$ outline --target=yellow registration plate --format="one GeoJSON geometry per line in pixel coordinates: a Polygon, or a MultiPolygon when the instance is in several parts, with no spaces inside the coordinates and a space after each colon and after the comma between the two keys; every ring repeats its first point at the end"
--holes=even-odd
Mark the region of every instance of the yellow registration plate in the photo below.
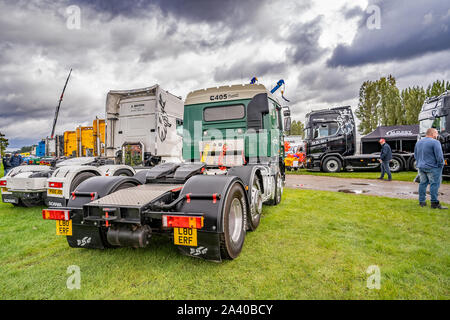
{"type": "Polygon", "coordinates": [[[66,220],[57,220],[56,223],[56,235],[59,235],[72,236],[72,220],[64,221],[66,220]]]}
{"type": "Polygon", "coordinates": [[[174,243],[175,245],[188,246],[197,246],[197,229],[187,228],[174,228],[174,243]]]}
{"type": "Polygon", "coordinates": [[[62,195],[63,193],[63,191],[58,189],[48,189],[48,194],[55,195],[62,195]]]}
{"type": "Polygon", "coordinates": [[[2,190],[1,191],[5,193],[8,192],[8,189],[4,187],[0,189],[2,190]]]}

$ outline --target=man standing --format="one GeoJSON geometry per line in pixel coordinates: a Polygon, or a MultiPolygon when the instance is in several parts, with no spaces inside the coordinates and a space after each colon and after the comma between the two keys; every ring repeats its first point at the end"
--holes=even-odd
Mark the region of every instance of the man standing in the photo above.
{"type": "Polygon", "coordinates": [[[7,154],[2,158],[2,162],[4,171],[4,176],[6,176],[10,168],[10,161],[9,154],[7,154]]]}
{"type": "Polygon", "coordinates": [[[389,163],[392,158],[392,152],[390,146],[386,143],[385,139],[380,139],[379,142],[381,144],[381,148],[380,159],[379,161],[381,165],[381,176],[377,179],[383,180],[385,172],[388,176],[388,181],[392,181],[392,176],[390,170],[389,163]]]}
{"type": "Polygon", "coordinates": [[[12,156],[10,160],[10,164],[11,168],[14,168],[21,165],[22,163],[22,159],[21,155],[18,154],[18,152],[15,152],[13,156],[12,156]]]}
{"type": "Polygon", "coordinates": [[[429,183],[430,185],[431,209],[449,209],[440,205],[438,198],[438,192],[440,185],[444,163],[444,159],[441,144],[437,139],[438,135],[438,130],[431,128],[426,131],[426,137],[416,143],[414,154],[420,178],[419,191],[419,203],[421,207],[426,207],[426,190],[429,183]]]}

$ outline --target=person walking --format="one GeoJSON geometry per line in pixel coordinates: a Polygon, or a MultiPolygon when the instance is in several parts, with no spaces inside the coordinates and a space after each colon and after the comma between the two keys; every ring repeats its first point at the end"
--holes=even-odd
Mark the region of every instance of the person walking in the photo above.
{"type": "Polygon", "coordinates": [[[8,153],[7,155],[6,155],[2,158],[2,162],[4,171],[4,176],[6,176],[11,167],[10,162],[10,158],[8,153]]]}
{"type": "Polygon", "coordinates": [[[381,150],[379,162],[380,162],[381,170],[381,175],[378,179],[383,181],[385,173],[387,173],[388,179],[387,181],[392,181],[392,175],[391,175],[389,163],[392,158],[392,152],[390,146],[386,143],[385,139],[380,139],[379,142],[381,145],[381,150]]]}
{"type": "Polygon", "coordinates": [[[430,187],[431,209],[449,209],[441,205],[438,200],[438,192],[441,182],[443,166],[444,166],[444,159],[441,144],[437,139],[438,137],[438,131],[432,127],[426,131],[426,137],[418,141],[415,146],[414,155],[419,174],[420,180],[418,194],[419,192],[419,204],[422,208],[426,206],[426,190],[429,183],[430,187]]]}

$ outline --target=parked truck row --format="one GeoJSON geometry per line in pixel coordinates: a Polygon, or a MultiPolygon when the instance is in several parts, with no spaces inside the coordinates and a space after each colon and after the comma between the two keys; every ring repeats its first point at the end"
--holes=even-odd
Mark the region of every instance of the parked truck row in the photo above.
{"type": "MultiPolygon", "coordinates": [[[[153,236],[167,236],[186,255],[217,261],[236,258],[242,250],[246,232],[255,230],[260,223],[263,203],[277,205],[281,201],[285,176],[284,159],[284,130],[290,126],[290,112],[288,107],[282,107],[276,96],[262,85],[254,83],[199,90],[189,93],[183,106],[184,114],[179,116],[169,107],[170,99],[155,87],[149,90],[109,93],[107,101],[108,121],[115,123],[108,128],[107,141],[107,152],[116,159],[125,157],[126,146],[141,143],[135,154],[136,160],[154,158],[157,165],[149,169],[142,169],[132,177],[110,176],[95,176],[81,182],[69,196],[67,203],[61,207],[53,206],[43,210],[43,219],[57,221],[56,234],[67,236],[69,247],[103,249],[113,247],[147,247],[153,236]],[[156,145],[165,147],[163,142],[169,139],[178,140],[177,131],[182,132],[182,161],[167,161],[178,152],[173,149],[152,149],[156,145]],[[139,123],[135,114],[145,114],[149,116],[146,125],[139,123]],[[153,92],[154,99],[149,99],[148,91],[153,92]],[[132,136],[129,129],[135,129],[136,133],[132,136]]],[[[56,189],[62,167],[57,170],[48,181],[50,189],[56,189]]]]}

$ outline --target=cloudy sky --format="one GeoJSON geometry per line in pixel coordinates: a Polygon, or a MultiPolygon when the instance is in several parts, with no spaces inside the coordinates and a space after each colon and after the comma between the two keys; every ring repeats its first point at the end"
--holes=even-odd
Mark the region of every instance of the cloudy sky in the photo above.
{"type": "Polygon", "coordinates": [[[342,105],[357,105],[359,87],[363,81],[393,74],[397,79],[400,89],[414,85],[425,86],[437,79],[450,80],[450,2],[446,0],[393,0],[385,1],[349,0],[314,1],[310,0],[185,0],[132,0],[0,0],[0,131],[10,139],[10,149],[33,144],[50,134],[54,111],[70,67],[74,70],[66,92],[57,126],[57,133],[91,123],[95,116],[103,117],[106,94],[109,90],[141,88],[158,83],[166,90],[184,98],[190,90],[214,86],[249,82],[254,75],[269,88],[280,79],[286,80],[286,97],[291,100],[291,110],[295,118],[303,121],[305,113],[312,109],[342,105]]]}

